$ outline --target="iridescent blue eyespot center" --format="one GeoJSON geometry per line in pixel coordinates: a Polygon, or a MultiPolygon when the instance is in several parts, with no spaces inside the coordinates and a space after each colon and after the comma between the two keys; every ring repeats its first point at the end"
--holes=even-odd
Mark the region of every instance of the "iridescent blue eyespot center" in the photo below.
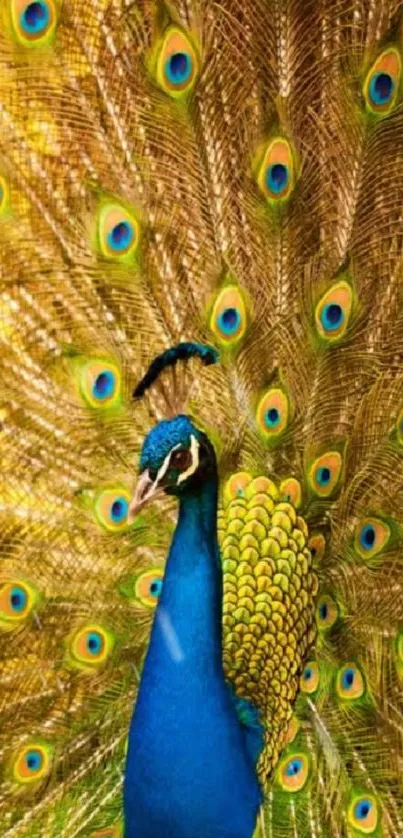
{"type": "Polygon", "coordinates": [[[132,225],[127,221],[121,221],[112,228],[107,237],[108,244],[111,249],[118,252],[127,249],[132,243],[134,239],[134,230],[132,225]]]}
{"type": "Polygon", "coordinates": [[[319,467],[316,474],[317,480],[317,482],[321,485],[326,485],[330,482],[331,476],[331,472],[330,468],[323,466],[324,467],[319,467]]]}
{"type": "Polygon", "coordinates": [[[301,771],[303,766],[302,764],[302,760],[298,758],[292,759],[294,760],[289,761],[285,768],[285,774],[290,777],[296,776],[301,771]]]}
{"type": "Polygon", "coordinates": [[[112,504],[111,509],[111,517],[114,522],[119,523],[123,521],[127,517],[128,509],[128,503],[126,499],[122,497],[118,497],[112,504]]]}
{"type": "Polygon", "coordinates": [[[391,100],[394,90],[394,80],[388,73],[382,72],[375,73],[371,80],[369,88],[370,97],[375,105],[385,105],[391,100]]]}
{"type": "Polygon", "coordinates": [[[165,65],[165,70],[168,80],[175,85],[181,85],[187,82],[191,76],[192,68],[192,60],[190,56],[183,52],[178,52],[171,55],[168,59],[165,65]]]}
{"type": "Polygon", "coordinates": [[[308,681],[312,678],[313,674],[312,670],[310,667],[306,667],[303,672],[303,676],[304,680],[308,681]]]}
{"type": "Polygon", "coordinates": [[[113,394],[115,386],[115,378],[114,374],[110,371],[103,371],[97,375],[93,387],[93,394],[97,399],[102,400],[109,398],[113,394]]]}
{"type": "Polygon", "coordinates": [[[30,34],[39,34],[45,30],[49,22],[50,16],[49,9],[46,2],[32,2],[27,5],[21,16],[21,22],[22,28],[30,34]]]}
{"type": "Polygon", "coordinates": [[[149,591],[151,593],[149,594],[158,598],[160,596],[162,589],[162,579],[154,579],[150,584],[149,591]]]}
{"type": "Polygon", "coordinates": [[[267,168],[265,177],[268,190],[276,194],[280,193],[287,187],[289,178],[287,166],[281,163],[275,163],[267,168]]]}
{"type": "Polygon", "coordinates": [[[271,428],[275,427],[279,424],[280,420],[280,414],[278,409],[273,407],[268,410],[265,415],[265,422],[267,426],[271,428]]]}
{"type": "Polygon", "coordinates": [[[231,335],[235,333],[238,329],[240,325],[241,320],[240,315],[237,309],[233,307],[229,307],[224,309],[219,316],[218,320],[218,324],[221,331],[227,335],[231,335]]]}
{"type": "Polygon", "coordinates": [[[14,586],[11,591],[10,598],[10,603],[13,610],[18,613],[23,611],[25,609],[27,602],[27,595],[26,591],[22,588],[18,586],[14,586]]]}
{"type": "Polygon", "coordinates": [[[319,607],[319,615],[321,620],[326,620],[326,619],[328,615],[328,607],[327,603],[322,603],[319,607]]]}
{"type": "Polygon", "coordinates": [[[347,668],[344,672],[342,681],[344,689],[348,689],[352,687],[354,680],[355,674],[353,669],[351,668],[347,668]]]}
{"type": "Polygon", "coordinates": [[[354,816],[359,820],[363,820],[367,818],[372,809],[372,804],[370,800],[364,798],[364,799],[359,800],[356,804],[354,808],[354,816]]]}
{"type": "Polygon", "coordinates": [[[99,654],[102,649],[103,642],[101,636],[96,632],[89,632],[86,643],[87,649],[90,654],[95,655],[99,654]]]}
{"type": "Polygon", "coordinates": [[[31,771],[37,771],[41,768],[43,760],[42,756],[40,752],[41,751],[33,750],[27,753],[25,757],[25,761],[27,768],[31,771]]]}
{"type": "Polygon", "coordinates": [[[371,550],[374,545],[376,537],[375,529],[372,524],[368,524],[364,526],[360,534],[360,543],[364,550],[371,550]]]}
{"type": "Polygon", "coordinates": [[[330,331],[338,329],[342,323],[344,319],[344,315],[342,307],[336,303],[330,303],[324,307],[320,316],[321,321],[323,326],[325,330],[330,331]]]}

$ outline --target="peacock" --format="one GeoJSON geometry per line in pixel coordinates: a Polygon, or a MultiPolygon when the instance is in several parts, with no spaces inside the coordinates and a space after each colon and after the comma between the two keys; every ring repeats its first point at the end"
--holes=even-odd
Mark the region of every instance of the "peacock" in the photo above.
{"type": "Polygon", "coordinates": [[[0,835],[4,838],[395,838],[403,837],[403,8],[399,0],[2,0],[0,8],[0,761],[0,835]]]}

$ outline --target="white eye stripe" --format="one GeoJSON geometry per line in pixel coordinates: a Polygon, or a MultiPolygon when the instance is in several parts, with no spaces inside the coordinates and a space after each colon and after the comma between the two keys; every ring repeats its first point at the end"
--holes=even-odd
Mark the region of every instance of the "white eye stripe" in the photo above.
{"type": "Polygon", "coordinates": [[[190,450],[192,461],[188,469],[180,474],[178,479],[177,484],[178,485],[189,477],[196,472],[199,465],[199,443],[195,436],[191,434],[191,443],[190,450]]]}
{"type": "Polygon", "coordinates": [[[154,482],[155,485],[159,484],[160,480],[164,477],[170,465],[171,456],[173,452],[181,447],[181,444],[179,443],[172,448],[164,459],[163,463],[158,472],[154,482]]]}

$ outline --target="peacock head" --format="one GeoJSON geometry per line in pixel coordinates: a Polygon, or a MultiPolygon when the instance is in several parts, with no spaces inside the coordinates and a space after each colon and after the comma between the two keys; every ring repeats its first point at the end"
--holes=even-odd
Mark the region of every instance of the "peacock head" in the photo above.
{"type": "MultiPolygon", "coordinates": [[[[216,474],[216,461],[214,449],[206,434],[196,427],[187,415],[179,415],[171,419],[162,421],[150,431],[144,442],[140,458],[140,475],[132,502],[129,508],[129,521],[133,519],[140,509],[153,498],[162,493],[180,496],[197,491],[208,478],[216,474]]],[[[166,350],[152,361],[146,373],[135,389],[133,395],[135,399],[140,399],[166,369],[179,363],[186,363],[196,357],[206,366],[216,363],[219,358],[217,350],[212,347],[193,342],[183,342],[166,350]]]]}
{"type": "Polygon", "coordinates": [[[168,420],[162,421],[151,430],[144,442],[140,458],[140,474],[129,511],[129,519],[133,519],[144,505],[157,496],[163,493],[179,497],[197,491],[204,482],[216,473],[216,462],[214,449],[208,437],[193,424],[189,417],[180,415],[168,420]]]}

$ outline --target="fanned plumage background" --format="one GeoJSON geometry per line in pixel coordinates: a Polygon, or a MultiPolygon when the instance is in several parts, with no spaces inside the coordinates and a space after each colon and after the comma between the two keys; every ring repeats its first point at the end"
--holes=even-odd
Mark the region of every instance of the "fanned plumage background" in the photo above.
{"type": "Polygon", "coordinates": [[[403,507],[403,404],[402,209],[403,203],[402,6],[394,0],[252,0],[174,0],[170,5],[140,0],[41,0],[40,4],[3,0],[0,11],[0,546],[1,753],[0,833],[8,837],[120,835],[121,791],[127,731],[176,510],[168,500],[128,526],[125,518],[143,438],[155,420],[182,410],[190,412],[216,445],[222,483],[236,471],[271,477],[300,509],[308,525],[319,584],[316,618],[318,633],[289,730],[286,757],[306,758],[304,785],[290,788],[281,764],[269,777],[262,837],[372,835],[403,836],[403,619],[401,530],[403,507]],[[145,402],[132,402],[131,393],[155,354],[184,339],[216,344],[221,350],[221,365],[173,371],[145,402]],[[172,36],[191,57],[194,75],[178,94],[160,70],[172,36]],[[49,24],[29,37],[20,24],[28,6],[41,6],[49,14],[49,24]],[[380,107],[372,87],[374,74],[390,74],[393,92],[380,107]],[[120,250],[109,236],[118,222],[132,241],[120,250]],[[331,305],[341,310],[343,322],[325,321],[331,305]],[[281,419],[279,427],[267,424],[273,405],[281,419]],[[359,800],[368,802],[368,812],[358,819],[359,800]],[[281,182],[269,179],[268,170],[275,165],[281,182]],[[231,308],[236,327],[222,316],[231,308]]]}

